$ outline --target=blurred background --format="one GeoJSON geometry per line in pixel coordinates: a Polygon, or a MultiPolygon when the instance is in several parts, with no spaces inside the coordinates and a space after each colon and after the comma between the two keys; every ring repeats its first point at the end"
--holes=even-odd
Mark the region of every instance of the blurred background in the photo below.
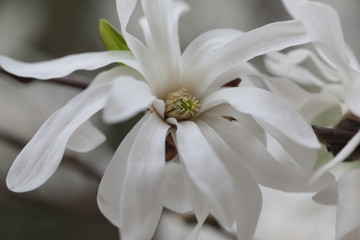
{"type": "MultiPolygon", "coordinates": [[[[28,193],[17,194],[9,192],[5,185],[6,174],[12,163],[24,144],[28,141],[48,116],[81,90],[45,82],[20,83],[4,75],[0,75],[0,240],[64,239],[113,240],[118,239],[118,230],[103,217],[97,208],[96,197],[99,180],[116,147],[137,120],[135,119],[116,125],[103,125],[99,116],[95,116],[92,120],[107,134],[108,141],[90,153],[83,154],[69,153],[53,177],[39,189],[28,193]]],[[[0,0],[0,55],[6,55],[20,60],[33,62],[55,58],[70,54],[104,50],[98,35],[99,18],[105,18],[114,25],[119,27],[115,6],[115,0],[50,0],[0,0]]],[[[287,194],[263,188],[264,198],[264,208],[256,234],[256,240],[307,240],[311,239],[322,240],[334,239],[335,208],[318,205],[312,202],[310,194],[287,194]]],[[[180,19],[180,39],[183,50],[198,34],[216,28],[235,28],[247,31],[271,22],[290,19],[281,4],[280,0],[186,0],[193,9],[180,19]]],[[[341,17],[346,40],[357,56],[360,56],[360,28],[357,27],[360,22],[360,0],[324,1],[336,7],[341,17]]],[[[154,239],[183,240],[192,228],[192,220],[166,212],[160,224],[159,229],[154,239]]],[[[206,226],[200,239],[235,239],[231,234],[219,233],[214,226],[206,226]]],[[[130,25],[131,32],[140,37],[139,28],[135,20],[130,25]]],[[[78,72],[83,75],[92,78],[96,72],[78,72]]],[[[138,10],[134,16],[140,16],[142,11],[138,10]]]]}

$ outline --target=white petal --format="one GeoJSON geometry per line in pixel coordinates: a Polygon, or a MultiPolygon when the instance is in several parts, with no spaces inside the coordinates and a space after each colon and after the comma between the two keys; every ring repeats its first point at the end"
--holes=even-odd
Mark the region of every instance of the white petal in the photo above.
{"type": "Polygon", "coordinates": [[[351,93],[349,101],[349,105],[351,112],[360,117],[360,105],[359,107],[360,99],[360,74],[354,83],[351,90],[351,93]]]}
{"type": "Polygon", "coordinates": [[[338,184],[337,182],[333,184],[332,184],[329,186],[320,191],[315,195],[314,195],[312,199],[316,202],[321,204],[330,205],[336,205],[338,202],[338,184]]]}
{"type": "Polygon", "coordinates": [[[306,68],[300,65],[307,59],[311,59],[312,61],[320,71],[323,76],[330,82],[339,82],[339,76],[337,72],[328,66],[322,61],[313,53],[306,49],[297,49],[284,54],[278,52],[274,52],[267,55],[264,62],[265,62],[266,67],[270,72],[272,74],[276,76],[289,78],[293,80],[302,85],[314,85],[320,87],[324,86],[325,83],[324,80],[319,78],[306,68]]]}
{"type": "Polygon", "coordinates": [[[239,112],[231,106],[228,104],[222,104],[208,110],[207,109],[207,113],[213,113],[221,117],[228,116],[229,116],[235,119],[240,122],[241,122],[242,125],[246,126],[247,130],[253,134],[258,140],[265,145],[266,145],[266,134],[263,128],[262,128],[256,123],[252,117],[247,114],[244,114],[239,112]]]}
{"type": "Polygon", "coordinates": [[[216,78],[225,72],[257,56],[271,52],[281,50],[288,47],[301,44],[307,43],[309,40],[300,21],[296,20],[292,20],[292,21],[278,22],[270,24],[264,26],[243,34],[236,38],[214,53],[213,57],[207,59],[205,63],[201,65],[205,68],[198,69],[198,74],[194,76],[194,79],[201,79],[200,83],[197,83],[193,91],[199,94],[195,95],[200,96],[202,92],[208,88],[216,78]]]}
{"type": "MultiPolygon", "coordinates": [[[[256,216],[256,211],[250,214],[247,214],[247,209],[238,206],[239,202],[238,201],[242,202],[245,196],[240,196],[239,192],[243,193],[234,182],[238,182],[238,179],[234,179],[219,158],[200,131],[196,124],[193,122],[182,122],[178,124],[178,129],[176,135],[176,142],[182,163],[193,184],[201,191],[204,197],[209,203],[215,216],[218,218],[221,224],[228,228],[232,226],[233,221],[237,218],[239,212],[243,213],[242,217],[246,218],[251,216],[253,214],[256,216]]],[[[247,226],[252,225],[252,221],[249,221],[247,226]]],[[[251,236],[251,227],[250,227],[249,230],[251,236]]],[[[248,235],[244,233],[247,239],[248,235]]],[[[225,158],[228,156],[221,156],[225,158]]]]}
{"type": "Polygon", "coordinates": [[[309,183],[312,183],[316,181],[327,172],[337,165],[339,163],[345,160],[358,146],[360,142],[360,130],[359,132],[355,134],[352,138],[338,154],[329,162],[320,168],[316,170],[309,180],[309,183]]]}
{"type": "Polygon", "coordinates": [[[233,200],[232,204],[235,204],[234,209],[236,216],[236,223],[238,235],[238,239],[252,239],[258,220],[262,204],[262,198],[260,190],[252,175],[249,172],[246,167],[239,158],[228,146],[220,136],[208,125],[204,122],[200,122],[199,125],[204,136],[211,145],[226,167],[233,179],[235,189],[228,189],[234,195],[235,201],[233,200]]]}
{"type": "Polygon", "coordinates": [[[346,175],[340,178],[339,183],[339,199],[337,213],[336,239],[343,240],[349,240],[358,239],[360,236],[360,187],[360,170],[358,169],[353,172],[346,175]]]}
{"type": "Polygon", "coordinates": [[[152,89],[159,89],[160,93],[163,87],[163,85],[160,76],[161,76],[159,68],[155,59],[154,53],[149,49],[140,41],[132,35],[127,31],[127,26],[130,18],[134,10],[138,0],[116,0],[116,5],[119,18],[121,25],[121,31],[124,37],[129,48],[134,55],[136,59],[139,63],[141,67],[143,76],[150,85],[152,89]]]}
{"type": "Polygon", "coordinates": [[[33,63],[26,63],[15,60],[5,56],[0,56],[0,66],[6,71],[18,76],[35,78],[40,79],[48,79],[62,77],[67,75],[77,70],[93,70],[117,62],[121,62],[136,69],[141,69],[131,53],[128,51],[107,51],[105,52],[101,52],[85,53],[73,55],[69,55],[58,59],[43,62],[33,63]]]}
{"type": "Polygon", "coordinates": [[[299,5],[299,11],[297,12],[314,44],[321,53],[344,74],[343,80],[345,85],[350,86],[348,85],[353,79],[354,71],[350,66],[351,61],[348,60],[353,56],[350,55],[344,39],[339,17],[335,9],[328,5],[316,2],[306,2],[299,5]]]}
{"type": "Polygon", "coordinates": [[[272,92],[286,100],[297,110],[298,110],[303,117],[309,122],[312,122],[317,115],[335,105],[340,106],[341,104],[340,100],[333,96],[333,95],[321,92],[322,93],[314,93],[306,91],[295,83],[286,79],[273,78],[263,75],[262,74],[261,78],[266,84],[269,89],[272,92]]]}
{"type": "Polygon", "coordinates": [[[98,74],[91,83],[90,86],[91,87],[101,84],[107,83],[111,82],[120,77],[129,77],[137,80],[141,80],[144,81],[143,75],[134,69],[127,66],[119,66],[117,67],[111,68],[110,70],[104,71],[98,74]]]}
{"type": "Polygon", "coordinates": [[[105,141],[106,139],[105,135],[90,123],[90,121],[87,121],[81,125],[71,136],[68,142],[66,147],[71,150],[79,152],[87,152],[95,148],[105,141]]]}
{"type": "Polygon", "coordinates": [[[309,174],[299,167],[292,165],[281,163],[273,158],[262,143],[253,135],[249,131],[246,127],[243,127],[239,124],[235,124],[223,118],[208,113],[201,117],[206,118],[206,123],[210,125],[226,143],[243,161],[257,181],[262,185],[284,191],[296,192],[311,191],[315,191],[322,188],[327,185],[333,180],[331,176],[325,176],[322,180],[311,186],[308,186],[307,182],[309,174]]]}
{"type": "Polygon", "coordinates": [[[146,19],[148,24],[143,25],[149,27],[149,31],[152,40],[150,45],[159,65],[163,67],[160,68],[164,82],[177,80],[177,76],[179,75],[179,68],[180,48],[178,36],[178,21],[181,14],[189,8],[189,6],[183,2],[179,1],[174,2],[171,0],[154,0],[150,1],[146,0],[142,0],[142,4],[146,19]]]}
{"type": "Polygon", "coordinates": [[[192,208],[186,192],[184,182],[184,178],[182,173],[182,169],[180,165],[175,163],[168,163],[165,168],[166,176],[166,190],[165,195],[164,206],[168,208],[173,211],[181,213],[189,212],[192,208]]]}
{"type": "Polygon", "coordinates": [[[12,166],[7,177],[7,185],[12,191],[21,192],[28,191],[37,188],[47,180],[56,170],[62,158],[67,143],[73,132],[77,129],[94,114],[98,111],[103,108],[108,97],[110,89],[110,85],[100,85],[100,86],[88,89],[76,96],[63,107],[56,112],[46,121],[35,135],[18,156],[12,166]]]}
{"type": "Polygon", "coordinates": [[[309,124],[306,123],[299,114],[292,109],[285,101],[273,94],[265,90],[253,88],[228,88],[217,91],[203,99],[200,111],[201,113],[212,107],[227,102],[240,112],[247,113],[255,118],[260,120],[267,124],[271,131],[279,134],[303,146],[311,148],[319,148],[320,145],[316,137],[309,124]]]}
{"type": "Polygon", "coordinates": [[[114,225],[119,226],[119,206],[120,198],[122,187],[122,183],[124,179],[128,161],[126,160],[128,156],[134,145],[133,144],[137,136],[145,121],[149,118],[150,114],[148,112],[131,130],[121,143],[114,155],[111,161],[107,167],[105,171],[104,175],[100,183],[99,187],[97,200],[99,208],[105,217],[114,225]]]}
{"type": "Polygon", "coordinates": [[[104,120],[109,123],[113,123],[123,121],[134,116],[141,111],[149,107],[155,98],[152,94],[147,84],[141,81],[138,81],[128,77],[122,77],[115,80],[112,85],[111,93],[103,113],[104,120]]]}
{"type": "Polygon", "coordinates": [[[202,64],[210,57],[212,57],[215,51],[216,51],[232,40],[239,36],[243,34],[241,31],[230,29],[216,29],[204,33],[199,36],[188,45],[181,57],[181,66],[183,74],[184,81],[188,81],[190,85],[194,82],[194,78],[193,78],[196,73],[196,69],[201,68],[202,64]],[[193,67],[196,66],[196,68],[193,67]]]}
{"type": "Polygon", "coordinates": [[[144,122],[137,125],[133,133],[129,134],[129,140],[124,140],[112,162],[108,167],[99,189],[98,202],[103,213],[114,223],[118,223],[121,233],[122,239],[140,240],[151,239],[160,218],[164,198],[165,162],[165,138],[170,126],[164,122],[153,112],[149,117],[145,117],[144,122]],[[112,191],[117,187],[121,190],[115,190],[116,196],[112,191]],[[115,200],[119,200],[117,208],[115,200]],[[106,203],[115,204],[115,206],[108,205],[106,203]],[[117,213],[110,213],[117,210],[117,213]],[[141,231],[138,230],[141,226],[141,231]]]}

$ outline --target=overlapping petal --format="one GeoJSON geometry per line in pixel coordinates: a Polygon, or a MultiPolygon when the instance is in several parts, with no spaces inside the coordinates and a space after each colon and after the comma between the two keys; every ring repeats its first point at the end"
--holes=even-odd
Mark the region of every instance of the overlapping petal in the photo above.
{"type": "Polygon", "coordinates": [[[9,171],[6,181],[9,189],[16,192],[22,192],[32,190],[38,187],[42,184],[52,175],[59,165],[65,150],[66,144],[73,133],[77,129],[94,114],[104,107],[107,100],[111,85],[105,84],[93,88],[89,88],[73,98],[63,107],[49,117],[48,119],[21,152],[15,160],[9,171]]]}
{"type": "Polygon", "coordinates": [[[228,43],[223,47],[214,53],[213,57],[209,58],[202,64],[203,68],[197,70],[197,74],[193,75],[194,79],[201,79],[201,82],[194,86],[194,91],[197,96],[201,96],[201,93],[208,88],[217,77],[240,64],[260,55],[279,50],[292,46],[306,43],[310,41],[300,21],[296,20],[292,20],[292,21],[278,22],[266,25],[243,34],[228,43]]]}
{"type": "MultiPolygon", "coordinates": [[[[228,189],[233,193],[236,200],[231,201],[233,205],[235,201],[234,211],[236,222],[238,239],[251,239],[256,227],[261,209],[262,203],[262,198],[260,190],[256,181],[239,158],[239,156],[235,154],[218,134],[206,122],[207,118],[200,118],[204,121],[199,121],[199,126],[206,139],[221,159],[224,165],[231,175],[234,182],[234,189],[228,189]]],[[[226,126],[218,126],[221,128],[226,126]]]]}
{"type": "Polygon", "coordinates": [[[150,113],[145,116],[143,121],[138,124],[120,146],[111,163],[108,167],[99,189],[98,202],[103,213],[114,223],[120,228],[122,239],[141,240],[146,239],[150,239],[154,233],[161,214],[163,203],[165,186],[164,182],[165,178],[165,138],[170,126],[162,121],[155,113],[150,113]],[[138,226],[142,226],[140,232],[138,226]],[[115,186],[120,189],[114,189],[115,186]]]}
{"type": "MultiPolygon", "coordinates": [[[[206,123],[209,124],[226,143],[241,159],[255,178],[257,182],[265,186],[285,191],[296,192],[311,191],[315,191],[325,186],[332,178],[328,175],[323,179],[311,186],[308,186],[307,181],[310,173],[299,167],[279,162],[269,153],[265,147],[255,136],[250,133],[248,129],[238,124],[233,123],[219,116],[217,116],[211,113],[206,113],[204,117],[206,117],[206,123]],[[239,137],[247,141],[238,141],[239,137]]],[[[239,164],[237,168],[241,167],[239,164]]]]}
{"type": "Polygon", "coordinates": [[[109,123],[114,123],[123,121],[129,118],[134,116],[141,111],[147,109],[156,98],[151,92],[151,90],[147,84],[141,81],[138,81],[128,77],[122,77],[113,81],[112,85],[112,89],[107,103],[104,110],[104,120],[109,123]]]}
{"type": "Polygon", "coordinates": [[[192,210],[190,202],[186,192],[184,180],[184,176],[182,173],[182,169],[180,165],[175,163],[168,163],[165,168],[166,176],[166,191],[165,195],[164,206],[175,212],[183,213],[188,212],[192,210]]]}
{"type": "Polygon", "coordinates": [[[320,146],[310,126],[304,121],[300,115],[296,112],[284,101],[282,99],[271,93],[261,89],[251,88],[229,88],[225,89],[222,89],[211,94],[204,99],[200,111],[203,112],[217,105],[224,103],[228,103],[240,112],[247,113],[254,117],[256,119],[261,119],[272,133],[271,134],[277,133],[289,139],[294,142],[306,147],[313,148],[319,148],[320,146]]]}
{"type": "Polygon", "coordinates": [[[350,240],[359,239],[360,235],[360,200],[360,170],[358,169],[340,178],[339,183],[339,190],[338,207],[337,214],[336,237],[337,240],[350,240]]]}
{"type": "Polygon", "coordinates": [[[105,135],[94,126],[92,125],[90,121],[86,121],[72,134],[66,146],[68,149],[79,152],[87,152],[95,148],[105,141],[106,139],[105,135]]]}
{"type": "Polygon", "coordinates": [[[141,70],[139,65],[132,54],[128,51],[106,51],[104,52],[98,52],[69,55],[58,59],[43,62],[31,63],[27,63],[18,61],[5,56],[0,56],[0,66],[6,71],[18,76],[25,77],[29,77],[39,79],[48,79],[62,77],[67,75],[77,70],[94,70],[110,64],[112,63],[121,62],[135,69],[141,70]]]}

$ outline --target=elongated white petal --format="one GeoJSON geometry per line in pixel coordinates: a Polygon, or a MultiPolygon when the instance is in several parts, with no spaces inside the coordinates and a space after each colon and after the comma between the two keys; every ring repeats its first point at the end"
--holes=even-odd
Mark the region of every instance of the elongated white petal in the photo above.
{"type": "Polygon", "coordinates": [[[181,57],[181,68],[184,75],[183,80],[188,82],[189,85],[194,84],[195,75],[200,73],[196,70],[202,68],[201,66],[208,58],[213,56],[214,52],[216,51],[232,40],[244,33],[240,31],[232,29],[216,29],[204,33],[199,36],[188,45],[181,57]],[[193,67],[196,66],[196,68],[193,67]]]}
{"type": "Polygon", "coordinates": [[[358,169],[353,172],[346,175],[340,178],[339,183],[339,199],[337,213],[336,238],[338,240],[352,240],[360,238],[360,201],[360,170],[358,169]]]}
{"type": "Polygon", "coordinates": [[[353,81],[358,78],[358,74],[350,65],[355,61],[349,59],[353,58],[353,56],[346,44],[344,38],[339,17],[335,9],[326,4],[315,2],[306,2],[299,5],[297,14],[303,23],[307,32],[308,32],[314,44],[323,56],[335,65],[339,72],[343,75],[341,78],[346,89],[350,88],[353,81]]]}
{"type": "MultiPolygon", "coordinates": [[[[331,107],[336,105],[339,106],[342,104],[339,99],[330,94],[321,92],[322,93],[313,93],[306,91],[302,88],[293,82],[286,79],[273,78],[263,75],[261,77],[271,91],[272,92],[286,100],[297,110],[298,110],[303,117],[309,122],[310,122],[320,113],[331,107]]],[[[335,121],[335,115],[334,120],[335,121]]]]}
{"type": "Polygon", "coordinates": [[[99,190],[98,202],[103,212],[109,214],[110,210],[119,212],[110,213],[110,217],[113,223],[118,223],[121,233],[122,239],[141,240],[151,239],[160,218],[164,198],[165,162],[165,137],[170,126],[165,123],[153,112],[129,135],[131,142],[127,140],[119,148],[118,152],[107,169],[99,190]],[[117,204],[109,197],[114,197],[119,200],[118,207],[107,206],[107,203],[117,204]],[[121,189],[114,191],[121,196],[115,195],[111,192],[116,186],[121,189]],[[122,169],[112,169],[115,167],[122,167],[122,169]],[[141,231],[138,230],[141,225],[141,231]],[[125,151],[120,151],[126,149],[125,151]]]}
{"type": "Polygon", "coordinates": [[[164,206],[168,208],[173,211],[181,213],[189,212],[192,208],[191,209],[191,204],[187,195],[185,188],[184,181],[184,177],[182,173],[182,169],[180,165],[175,163],[168,163],[165,168],[166,172],[166,190],[165,195],[164,206]]]}
{"type": "Polygon", "coordinates": [[[313,131],[312,130],[309,124],[306,123],[299,114],[292,109],[285,101],[273,94],[264,90],[255,88],[229,88],[227,89],[222,89],[215,92],[203,99],[202,106],[199,112],[203,112],[217,105],[227,102],[240,112],[247,113],[257,119],[259,119],[268,125],[274,131],[303,146],[311,148],[319,148],[320,146],[313,131]]]}
{"type": "MultiPolygon", "coordinates": [[[[239,198],[237,194],[237,190],[239,186],[234,183],[235,179],[233,179],[229,172],[221,161],[219,157],[212,147],[207,141],[200,131],[200,130],[194,122],[182,122],[178,124],[178,129],[176,135],[176,142],[182,163],[191,180],[194,184],[202,193],[210,205],[214,214],[225,227],[230,227],[237,216],[238,211],[245,211],[242,207],[237,206],[239,198]]],[[[247,237],[243,239],[248,239],[247,234],[243,234],[247,237]]],[[[229,156],[221,156],[225,158],[229,156]]],[[[251,213],[255,215],[257,213],[251,213]]]]}
{"type": "Polygon", "coordinates": [[[314,172],[314,173],[309,180],[309,183],[312,183],[316,181],[327,172],[337,165],[339,163],[345,160],[358,146],[360,142],[360,130],[359,132],[355,134],[352,138],[338,154],[329,162],[314,172]]]}
{"type": "Polygon", "coordinates": [[[257,56],[271,52],[276,51],[292,46],[306,43],[310,41],[300,21],[296,20],[292,20],[292,21],[278,22],[266,25],[243,34],[233,40],[217,51],[215,53],[213,57],[209,58],[202,65],[206,67],[199,69],[199,74],[193,79],[201,79],[201,84],[198,83],[194,92],[199,93],[196,95],[200,96],[202,92],[206,90],[218,76],[242,63],[247,61],[257,56]]]}
{"type": "Polygon", "coordinates": [[[173,0],[154,0],[150,1],[146,0],[142,0],[142,4],[146,19],[148,24],[143,25],[149,27],[149,32],[151,35],[151,46],[159,66],[163,66],[160,69],[164,82],[177,80],[179,73],[179,68],[180,48],[177,30],[179,17],[183,12],[189,8],[189,6],[183,2],[179,1],[174,2],[173,0]]]}
{"type": "Polygon", "coordinates": [[[244,114],[239,112],[231,106],[228,104],[222,104],[208,110],[207,109],[207,113],[213,113],[221,117],[227,116],[233,118],[238,121],[243,125],[247,127],[245,128],[253,135],[262,143],[266,146],[266,134],[264,130],[261,126],[257,124],[253,118],[247,114],[244,114]]]}
{"type": "Polygon", "coordinates": [[[206,123],[213,128],[226,143],[244,162],[244,163],[257,181],[262,185],[284,191],[294,192],[313,191],[319,190],[331,182],[334,179],[328,175],[312,186],[308,186],[307,181],[309,177],[309,173],[297,166],[281,163],[272,157],[265,147],[255,136],[251,134],[247,128],[229,121],[213,114],[206,113],[202,116],[206,118],[206,123]]]}
{"type": "Polygon", "coordinates": [[[133,144],[138,134],[144,123],[149,117],[151,113],[147,113],[131,130],[121,143],[114,155],[112,159],[106,169],[103,177],[100,183],[99,187],[97,200],[99,208],[103,214],[110,222],[116,226],[119,226],[119,209],[120,197],[122,190],[122,184],[124,181],[125,173],[128,163],[127,159],[134,145],[133,144]]]}
{"type": "Polygon", "coordinates": [[[315,195],[314,195],[312,199],[316,202],[321,204],[330,205],[336,205],[338,202],[338,182],[336,182],[334,183],[320,191],[315,195]]]}
{"type": "Polygon", "coordinates": [[[360,117],[360,105],[359,107],[360,99],[360,75],[359,75],[353,85],[352,88],[349,100],[349,105],[351,112],[360,117]]]}
{"type": "Polygon", "coordinates": [[[153,113],[142,127],[133,144],[133,147],[127,159],[128,163],[122,188],[122,193],[120,196],[120,216],[119,223],[122,239],[127,240],[142,240],[151,239],[155,231],[160,218],[163,205],[164,194],[165,166],[165,137],[170,126],[164,122],[158,117],[156,113],[153,113]],[[140,232],[138,226],[142,226],[140,232]]]}
{"type": "Polygon", "coordinates": [[[67,56],[57,59],[43,62],[33,63],[27,63],[18,61],[5,56],[0,56],[0,66],[6,71],[18,76],[35,78],[40,79],[48,79],[62,77],[67,75],[77,70],[93,70],[117,62],[121,62],[136,69],[140,68],[132,54],[128,51],[107,51],[105,52],[101,52],[85,53],[67,56]]]}
{"type": "Polygon", "coordinates": [[[112,85],[112,90],[104,111],[104,120],[109,123],[113,123],[122,121],[134,116],[141,111],[149,107],[154,100],[156,96],[153,96],[149,87],[146,83],[139,81],[133,79],[128,77],[123,77],[114,81],[112,85]]]}
{"type": "Polygon", "coordinates": [[[275,52],[268,54],[264,61],[266,66],[270,73],[276,76],[289,78],[295,81],[300,84],[305,85],[313,85],[321,87],[324,86],[325,82],[306,68],[300,65],[306,60],[309,59],[315,64],[317,68],[326,79],[331,82],[339,82],[339,74],[335,70],[331,68],[318,58],[315,54],[310,51],[306,49],[297,49],[285,54],[279,52],[275,52]]]}
{"type": "Polygon", "coordinates": [[[160,93],[163,87],[160,75],[161,77],[160,70],[155,59],[154,53],[149,49],[140,41],[132,35],[127,31],[127,26],[130,18],[133,12],[138,1],[136,0],[116,0],[116,5],[119,18],[121,25],[121,31],[125,39],[128,46],[141,66],[143,76],[147,82],[148,82],[152,89],[158,89],[160,93]]]}
{"type": "Polygon", "coordinates": [[[19,192],[29,191],[38,187],[46,181],[56,170],[62,158],[67,143],[73,132],[77,129],[94,114],[104,107],[110,91],[110,85],[101,85],[96,87],[88,89],[76,96],[63,107],[56,112],[46,121],[35,135],[18,156],[9,171],[7,178],[7,185],[12,191],[19,192]]]}
{"type": "Polygon", "coordinates": [[[101,84],[108,83],[113,81],[118,78],[123,77],[129,77],[137,80],[141,80],[144,81],[144,77],[141,74],[141,73],[134,69],[127,66],[120,66],[112,68],[110,70],[104,71],[98,74],[91,83],[90,86],[91,87],[101,84]]]}
{"type": "Polygon", "coordinates": [[[95,148],[99,145],[104,142],[106,138],[102,132],[100,131],[89,122],[91,121],[87,121],[81,125],[71,136],[68,142],[66,147],[74,151],[81,152],[87,152],[95,148]]]}
{"type": "Polygon", "coordinates": [[[260,190],[257,183],[240,159],[229,147],[219,135],[206,123],[205,117],[203,122],[198,123],[202,132],[220,158],[232,177],[234,182],[234,189],[229,189],[235,197],[235,204],[234,208],[238,235],[238,239],[252,239],[258,220],[262,204],[262,198],[260,190]]]}

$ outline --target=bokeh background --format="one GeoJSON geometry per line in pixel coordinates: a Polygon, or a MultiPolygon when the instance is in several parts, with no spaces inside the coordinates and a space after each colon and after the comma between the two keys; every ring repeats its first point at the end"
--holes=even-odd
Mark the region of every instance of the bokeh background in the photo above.
{"type": "MultiPolygon", "coordinates": [[[[44,239],[59,240],[95,239],[110,240],[119,239],[118,230],[103,217],[97,208],[96,197],[99,180],[116,147],[137,119],[133,119],[124,123],[110,126],[102,124],[101,119],[97,114],[92,120],[107,134],[108,141],[95,150],[85,154],[68,153],[69,159],[63,162],[53,177],[37,190],[27,193],[18,194],[8,191],[5,184],[6,174],[23,144],[27,142],[48,116],[81,90],[44,82],[20,83],[4,75],[0,75],[0,239],[9,240],[40,240],[44,239]]],[[[6,55],[20,60],[33,62],[55,58],[70,54],[104,50],[98,35],[99,18],[105,18],[115,26],[119,26],[115,8],[115,0],[0,0],[0,55],[6,55]]],[[[334,239],[335,208],[321,206],[311,202],[311,194],[287,194],[263,188],[264,205],[255,239],[264,240],[324,240],[334,239]]],[[[290,19],[279,0],[185,0],[192,6],[192,10],[180,19],[180,40],[183,48],[198,35],[208,30],[216,28],[235,28],[247,31],[271,22],[290,19]]],[[[360,56],[360,44],[358,40],[360,36],[360,0],[322,0],[336,7],[341,17],[346,40],[358,56],[360,56]]],[[[184,240],[192,227],[192,221],[183,216],[178,216],[166,211],[154,240],[184,240]]],[[[206,226],[200,239],[235,239],[231,234],[221,233],[213,226],[206,226]]],[[[131,33],[141,36],[136,20],[130,24],[131,33]]],[[[92,79],[96,72],[77,72],[92,79]]],[[[261,68],[261,59],[255,59],[255,63],[261,68]]],[[[134,17],[140,16],[142,12],[138,9],[134,17]]]]}

